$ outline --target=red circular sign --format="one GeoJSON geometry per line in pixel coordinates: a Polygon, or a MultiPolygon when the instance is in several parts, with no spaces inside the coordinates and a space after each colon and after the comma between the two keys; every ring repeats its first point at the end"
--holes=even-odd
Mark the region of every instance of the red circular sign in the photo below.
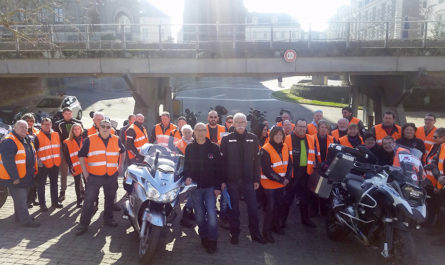
{"type": "Polygon", "coordinates": [[[292,49],[289,49],[284,52],[284,60],[287,62],[292,63],[290,62],[295,62],[297,56],[296,51],[292,49]]]}

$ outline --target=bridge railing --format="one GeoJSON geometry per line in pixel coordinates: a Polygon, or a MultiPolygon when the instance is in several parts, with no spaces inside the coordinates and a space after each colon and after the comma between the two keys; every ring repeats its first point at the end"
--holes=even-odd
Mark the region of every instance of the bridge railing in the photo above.
{"type": "Polygon", "coordinates": [[[114,24],[66,24],[24,25],[0,26],[0,51],[34,51],[59,49],[68,50],[131,50],[138,49],[142,50],[183,49],[204,49],[206,43],[226,45],[230,45],[234,48],[245,43],[265,43],[272,48],[276,43],[292,43],[301,44],[310,48],[320,42],[337,42],[347,48],[356,47],[386,48],[391,47],[445,47],[445,21],[428,21],[370,22],[366,21],[350,22],[331,22],[327,30],[321,32],[308,29],[304,30],[297,24],[130,24],[126,25],[114,24]]]}

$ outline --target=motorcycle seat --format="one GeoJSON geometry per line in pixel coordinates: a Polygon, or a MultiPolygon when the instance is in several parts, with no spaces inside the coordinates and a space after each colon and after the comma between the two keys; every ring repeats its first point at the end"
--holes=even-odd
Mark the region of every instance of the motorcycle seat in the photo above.
{"type": "Polygon", "coordinates": [[[346,181],[346,186],[348,191],[356,201],[359,201],[365,190],[362,187],[363,179],[353,178],[348,178],[346,181]]]}

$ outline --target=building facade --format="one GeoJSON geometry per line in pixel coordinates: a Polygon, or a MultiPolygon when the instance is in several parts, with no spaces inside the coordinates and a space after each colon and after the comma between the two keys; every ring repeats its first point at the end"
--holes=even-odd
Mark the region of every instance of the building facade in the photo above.
{"type": "Polygon", "coordinates": [[[423,12],[424,4],[424,0],[351,0],[350,5],[339,8],[336,15],[330,19],[328,34],[329,37],[335,39],[343,39],[347,37],[354,40],[381,40],[386,38],[386,32],[388,32],[388,38],[393,39],[416,39],[421,38],[423,31],[423,23],[421,22],[424,18],[423,12]]]}
{"type": "Polygon", "coordinates": [[[287,14],[281,13],[248,13],[246,17],[246,26],[245,31],[246,41],[293,41],[301,39],[302,31],[300,25],[296,19],[291,16],[287,14]]]}

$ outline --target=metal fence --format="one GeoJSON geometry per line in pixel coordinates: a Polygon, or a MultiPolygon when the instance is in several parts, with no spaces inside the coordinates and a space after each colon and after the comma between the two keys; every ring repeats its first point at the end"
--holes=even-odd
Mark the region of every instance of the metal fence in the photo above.
{"type": "Polygon", "coordinates": [[[158,24],[130,24],[126,25],[112,24],[63,24],[41,25],[15,25],[8,27],[0,26],[0,51],[32,51],[61,49],[62,50],[125,50],[200,49],[200,43],[230,43],[234,49],[240,43],[270,43],[270,48],[276,43],[305,43],[310,48],[315,42],[335,42],[344,43],[346,48],[355,47],[385,48],[392,47],[445,47],[445,22],[439,21],[361,22],[330,22],[327,30],[322,32],[302,29],[298,24],[158,24]]]}

